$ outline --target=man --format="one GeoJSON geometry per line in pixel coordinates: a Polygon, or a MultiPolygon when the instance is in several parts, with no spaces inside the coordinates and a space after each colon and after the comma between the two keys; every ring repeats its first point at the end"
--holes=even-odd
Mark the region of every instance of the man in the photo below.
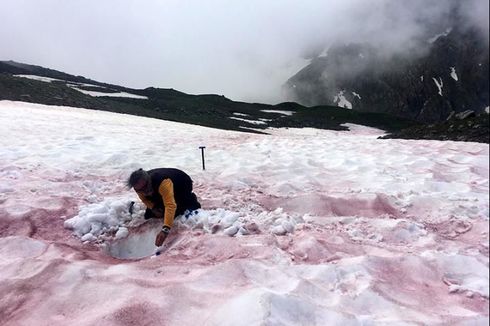
{"type": "Polygon", "coordinates": [[[127,182],[128,187],[134,189],[139,197],[146,206],[145,219],[163,217],[164,221],[162,229],[157,236],[155,242],[155,246],[161,246],[167,237],[173,225],[174,218],[182,214],[187,210],[191,211],[202,207],[201,206],[192,190],[192,180],[187,174],[180,170],[172,168],[160,168],[147,171],[140,169],[133,172],[130,176],[127,182]]]}

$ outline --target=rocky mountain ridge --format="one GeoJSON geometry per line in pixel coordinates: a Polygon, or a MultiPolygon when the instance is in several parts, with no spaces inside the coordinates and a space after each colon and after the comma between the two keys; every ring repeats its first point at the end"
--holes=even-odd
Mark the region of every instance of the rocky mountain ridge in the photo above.
{"type": "Polygon", "coordinates": [[[12,100],[54,105],[62,105],[130,114],[230,130],[260,133],[266,133],[267,127],[308,127],[338,130],[348,130],[343,123],[356,123],[391,131],[399,130],[413,125],[414,122],[406,119],[396,118],[386,114],[354,112],[333,106],[322,106],[307,108],[299,104],[287,102],[273,105],[232,101],[223,96],[210,94],[198,95],[187,94],[176,90],[150,87],[145,89],[133,89],[94,81],[81,76],[75,76],[51,69],[8,61],[0,61],[0,100],[12,100]]]}
{"type": "Polygon", "coordinates": [[[456,26],[447,29],[424,41],[424,50],[417,49],[409,53],[396,53],[386,57],[382,51],[368,44],[336,44],[329,49],[326,56],[317,57],[308,65],[288,80],[284,86],[291,99],[305,105],[336,105],[362,112],[381,112],[416,120],[425,123],[441,122],[447,119],[450,113],[471,110],[477,113],[483,112],[489,104],[489,57],[488,42],[483,41],[479,32],[473,28],[460,28],[456,26]]]}
{"type": "Polygon", "coordinates": [[[237,102],[218,95],[190,95],[171,89],[148,88],[144,89],[134,89],[94,81],[83,77],[66,74],[55,70],[8,61],[0,63],[0,100],[12,100],[54,105],[61,105],[130,114],[230,130],[259,133],[267,133],[267,127],[298,128],[309,127],[313,128],[337,130],[348,130],[346,122],[379,128],[390,132],[387,138],[428,139],[489,142],[488,112],[476,115],[473,111],[464,116],[454,114],[457,123],[439,123],[426,125],[410,120],[383,113],[361,112],[334,106],[322,106],[306,107],[294,102],[287,102],[275,105],[237,102]]]}

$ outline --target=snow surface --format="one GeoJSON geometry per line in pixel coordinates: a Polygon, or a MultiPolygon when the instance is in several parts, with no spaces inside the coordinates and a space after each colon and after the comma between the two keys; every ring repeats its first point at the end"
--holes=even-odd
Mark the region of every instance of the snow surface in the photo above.
{"type": "Polygon", "coordinates": [[[458,81],[458,77],[456,72],[455,67],[450,67],[450,72],[451,70],[450,74],[452,78],[456,81],[458,81]]]}
{"type": "Polygon", "coordinates": [[[489,321],[489,146],[478,143],[376,139],[383,131],[349,124],[350,131],[325,131],[308,128],[266,129],[271,135],[247,134],[99,111],[0,100],[0,313],[3,325],[194,325],[197,321],[205,325],[335,325],[442,324],[487,325],[489,321]],[[150,168],[170,165],[187,171],[195,181],[194,188],[203,206],[195,215],[179,217],[160,255],[147,258],[155,252],[154,239],[162,221],[142,219],[144,207],[124,184],[129,172],[140,167],[150,168]],[[206,171],[201,171],[200,146],[206,145],[206,171]],[[132,215],[127,211],[131,201],[135,202],[132,215]]]}
{"type": "Polygon", "coordinates": [[[342,90],[335,96],[333,102],[337,104],[340,108],[341,107],[348,109],[352,109],[352,104],[345,98],[344,94],[344,90],[342,90]]]}

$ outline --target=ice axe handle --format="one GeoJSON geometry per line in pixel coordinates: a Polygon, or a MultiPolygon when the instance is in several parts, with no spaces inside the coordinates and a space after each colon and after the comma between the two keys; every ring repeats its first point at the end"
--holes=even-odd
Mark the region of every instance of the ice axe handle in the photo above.
{"type": "Polygon", "coordinates": [[[205,164],[204,153],[204,149],[207,147],[203,146],[198,147],[201,149],[202,163],[202,167],[204,171],[205,169],[205,164]]]}

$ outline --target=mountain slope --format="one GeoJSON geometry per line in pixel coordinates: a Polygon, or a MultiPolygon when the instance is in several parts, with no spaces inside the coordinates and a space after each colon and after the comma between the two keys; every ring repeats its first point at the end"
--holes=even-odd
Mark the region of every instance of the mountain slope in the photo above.
{"type": "Polygon", "coordinates": [[[330,48],[326,57],[317,57],[310,64],[288,80],[285,87],[292,99],[306,105],[339,105],[359,111],[382,112],[417,120],[426,124],[445,120],[452,111],[459,112],[470,110],[481,113],[489,104],[489,88],[488,41],[484,42],[476,29],[453,26],[432,39],[421,41],[424,50],[414,49],[410,52],[393,54],[387,57],[382,51],[367,44],[338,44],[330,48]]]}
{"type": "Polygon", "coordinates": [[[94,109],[131,114],[188,123],[223,129],[253,132],[260,132],[268,127],[302,127],[307,126],[324,129],[348,130],[344,123],[360,123],[389,131],[395,131],[413,125],[413,121],[397,118],[384,114],[367,114],[359,112],[348,112],[341,108],[330,106],[323,106],[312,109],[295,103],[282,103],[277,105],[237,102],[218,95],[190,95],[171,89],[148,88],[144,89],[134,89],[98,82],[79,76],[75,76],[54,70],[4,60],[0,65],[0,99],[22,101],[54,105],[61,105],[94,109]]]}

